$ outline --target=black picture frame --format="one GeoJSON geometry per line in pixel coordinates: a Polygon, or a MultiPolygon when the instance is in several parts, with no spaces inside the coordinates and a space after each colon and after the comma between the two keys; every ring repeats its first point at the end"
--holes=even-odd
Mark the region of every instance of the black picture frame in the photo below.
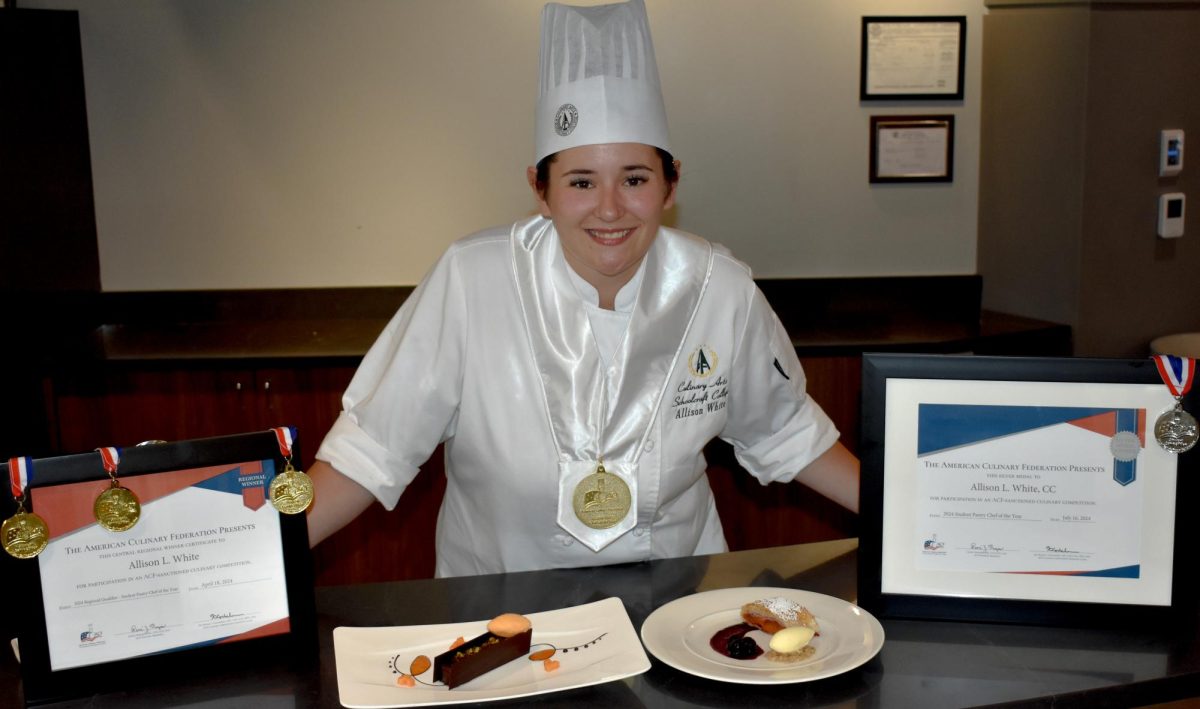
{"type": "MultiPolygon", "coordinates": [[[[1176,618],[1188,607],[1197,587],[1195,564],[1185,563],[1186,553],[1180,551],[1180,540],[1195,539],[1199,528],[1194,515],[1186,515],[1183,501],[1195,499],[1200,490],[1200,446],[1177,457],[1174,502],[1173,554],[1170,564],[1170,604],[1152,604],[1089,602],[1084,595],[1067,595],[1049,600],[1030,600],[993,596],[984,587],[971,594],[901,593],[884,591],[885,477],[898,474],[901,485],[911,480],[911,471],[885,470],[888,382],[894,380],[961,380],[968,382],[1117,383],[1163,385],[1153,360],[1143,359],[1038,358],[867,353],[862,356],[862,439],[859,452],[862,466],[858,584],[858,604],[879,617],[1070,626],[1160,626],[1176,618]]],[[[1149,419],[1146,446],[1153,446],[1153,420],[1160,412],[1147,411],[1149,419]]],[[[1194,391],[1184,399],[1184,407],[1195,412],[1199,397],[1194,391]]],[[[912,553],[898,563],[911,564],[912,553]]],[[[1144,528],[1155,521],[1143,519],[1144,528]]]]}
{"type": "Polygon", "coordinates": [[[933,115],[871,116],[869,144],[869,183],[953,183],[954,169],[955,116],[949,114],[933,115]],[[940,148],[936,141],[920,141],[931,136],[941,141],[940,148]],[[918,151],[928,152],[932,147],[934,154],[922,154],[918,151]],[[909,154],[896,154],[904,150],[912,150],[909,154]]]}
{"type": "MultiPolygon", "coordinates": [[[[276,657],[297,667],[309,666],[317,660],[317,644],[312,565],[305,514],[278,514],[280,525],[280,540],[286,588],[289,629],[284,633],[234,642],[181,648],[155,654],[54,671],[51,665],[38,559],[8,560],[13,578],[5,581],[10,593],[24,610],[17,622],[24,699],[27,707],[133,686],[137,677],[158,683],[202,677],[208,668],[228,668],[231,663],[259,664],[276,657]]],[[[119,478],[125,480],[153,473],[167,473],[253,461],[274,460],[276,472],[283,470],[285,462],[273,430],[235,435],[131,447],[120,451],[119,478]]],[[[37,490],[65,484],[108,479],[97,452],[33,460],[34,475],[28,484],[26,510],[37,513],[37,490]]],[[[1,502],[7,519],[15,510],[15,502],[7,484],[1,502]]],[[[291,457],[299,459],[299,450],[293,441],[291,457]]]]}
{"type": "Polygon", "coordinates": [[[860,42],[860,101],[941,100],[962,100],[964,96],[964,82],[966,35],[966,16],[863,16],[862,20],[860,42]],[[881,43],[891,34],[897,35],[914,26],[924,25],[944,27],[955,26],[957,30],[954,37],[945,37],[940,39],[916,37],[909,39],[898,36],[895,42],[885,45],[881,43]],[[919,52],[904,52],[900,42],[929,44],[919,52]],[[943,75],[947,67],[952,68],[955,75],[952,82],[943,75]],[[896,64],[911,60],[912,66],[898,68],[896,64]],[[928,76],[914,80],[911,75],[923,72],[928,76]],[[895,51],[885,52],[882,46],[889,46],[895,51]],[[882,78],[885,71],[896,78],[882,78]],[[947,60],[946,53],[954,53],[947,60]],[[907,70],[908,77],[901,76],[907,70]]]}

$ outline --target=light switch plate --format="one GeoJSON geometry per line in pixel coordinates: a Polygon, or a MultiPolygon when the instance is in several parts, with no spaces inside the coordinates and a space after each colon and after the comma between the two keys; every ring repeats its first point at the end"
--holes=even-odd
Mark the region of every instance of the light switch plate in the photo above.
{"type": "Polygon", "coordinates": [[[1184,131],[1180,129],[1161,130],[1160,140],[1159,176],[1171,176],[1179,174],[1183,169],[1184,149],[1184,131]]]}

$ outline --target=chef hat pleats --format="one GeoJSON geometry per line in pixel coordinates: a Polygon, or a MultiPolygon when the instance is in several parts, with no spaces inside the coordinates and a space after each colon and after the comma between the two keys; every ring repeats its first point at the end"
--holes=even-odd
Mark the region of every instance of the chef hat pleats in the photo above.
{"type": "Polygon", "coordinates": [[[623,3],[586,7],[549,3],[543,8],[539,70],[539,89],[535,130],[535,162],[555,152],[583,145],[624,142],[644,143],[670,151],[665,110],[647,17],[642,0],[632,0],[623,3]]]}

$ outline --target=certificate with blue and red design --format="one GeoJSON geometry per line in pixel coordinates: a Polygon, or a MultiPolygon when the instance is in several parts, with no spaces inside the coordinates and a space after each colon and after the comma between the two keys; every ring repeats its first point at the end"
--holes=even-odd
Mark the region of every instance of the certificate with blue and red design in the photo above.
{"type": "Polygon", "coordinates": [[[36,489],[33,493],[38,512],[46,521],[52,537],[39,559],[50,666],[53,671],[226,642],[288,633],[290,626],[279,515],[265,497],[276,468],[273,459],[125,477],[120,482],[135,493],[141,502],[141,517],[134,527],[124,532],[110,532],[97,524],[92,510],[94,500],[110,483],[106,480],[80,482],[36,489]]]}
{"type": "Polygon", "coordinates": [[[1076,598],[1090,602],[1170,605],[1174,509],[1159,509],[1163,500],[1175,501],[1176,459],[1147,437],[1147,418],[1170,404],[1162,387],[1140,384],[889,379],[888,383],[886,449],[888,470],[906,471],[885,479],[883,592],[1041,600],[1076,598]]]}

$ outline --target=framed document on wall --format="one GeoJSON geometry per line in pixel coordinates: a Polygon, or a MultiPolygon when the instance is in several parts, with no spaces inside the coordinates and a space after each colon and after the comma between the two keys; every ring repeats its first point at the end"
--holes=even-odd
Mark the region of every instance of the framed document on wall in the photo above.
{"type": "Polygon", "coordinates": [[[930,99],[961,100],[964,95],[964,81],[966,26],[966,16],[888,16],[862,17],[860,77],[860,100],[926,100],[930,99]]]}
{"type": "Polygon", "coordinates": [[[1195,492],[1196,452],[1174,454],[1155,441],[1154,420],[1176,404],[1151,360],[1121,360],[868,354],[863,359],[863,432],[859,604],[880,616],[1065,624],[1148,622],[1166,619],[1194,584],[1193,571],[1179,560],[1177,540],[1194,538],[1194,523],[1177,513],[1177,500],[1195,492]]]}
{"type": "Polygon", "coordinates": [[[205,667],[276,656],[299,662],[315,655],[315,620],[306,522],[303,514],[280,514],[268,499],[271,483],[297,453],[271,430],[241,435],[113,449],[53,458],[10,460],[6,517],[12,518],[15,497],[45,524],[41,550],[6,539],[4,547],[25,557],[10,561],[16,578],[7,581],[10,601],[22,610],[19,638],[24,693],[28,704],[43,703],[117,687],[136,689],[139,678],[154,679],[204,671],[205,667]],[[123,491],[119,503],[109,498],[113,491],[123,491]]]}
{"type": "Polygon", "coordinates": [[[872,116],[870,120],[869,161],[869,183],[921,182],[953,182],[954,115],[915,115],[910,116],[872,116]]]}

